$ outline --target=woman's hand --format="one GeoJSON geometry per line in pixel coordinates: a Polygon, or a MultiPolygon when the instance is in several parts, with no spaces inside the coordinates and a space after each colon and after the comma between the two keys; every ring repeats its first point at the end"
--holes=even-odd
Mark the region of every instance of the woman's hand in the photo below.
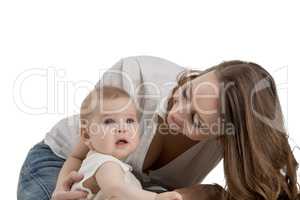
{"type": "Polygon", "coordinates": [[[182,195],[183,200],[207,200],[216,199],[221,200],[226,199],[226,191],[219,185],[199,184],[188,187],[174,190],[176,191],[182,195]]]}
{"type": "Polygon", "coordinates": [[[83,191],[70,191],[71,188],[74,183],[79,181],[83,179],[83,175],[82,175],[75,171],[72,171],[62,183],[62,185],[54,190],[51,200],[77,200],[88,197],[87,196],[87,193],[83,191]]]}
{"type": "Polygon", "coordinates": [[[156,195],[156,196],[155,200],[183,200],[182,196],[177,192],[173,191],[171,192],[164,192],[156,195]]]}

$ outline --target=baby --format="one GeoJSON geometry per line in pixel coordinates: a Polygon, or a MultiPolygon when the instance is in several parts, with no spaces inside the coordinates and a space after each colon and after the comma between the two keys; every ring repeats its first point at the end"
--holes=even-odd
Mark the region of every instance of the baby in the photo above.
{"type": "Polygon", "coordinates": [[[120,199],[131,200],[181,200],[182,198],[180,194],[176,192],[166,192],[158,194],[150,191],[143,190],[141,185],[137,178],[132,173],[132,167],[124,162],[127,157],[135,150],[139,142],[139,118],[137,109],[133,101],[125,91],[114,87],[105,86],[100,88],[96,88],[86,97],[81,106],[80,115],[80,137],[89,148],[89,151],[79,170],[84,176],[83,180],[73,185],[71,190],[83,190],[88,192],[88,200],[120,199]]]}

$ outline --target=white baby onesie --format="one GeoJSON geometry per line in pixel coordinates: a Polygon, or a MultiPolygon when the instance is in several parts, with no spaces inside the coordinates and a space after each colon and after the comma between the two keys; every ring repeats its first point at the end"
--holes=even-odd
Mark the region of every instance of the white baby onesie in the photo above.
{"type": "Polygon", "coordinates": [[[117,163],[120,165],[124,172],[124,180],[126,184],[142,189],[141,183],[139,181],[132,173],[132,167],[129,165],[114,157],[110,155],[99,153],[94,151],[90,151],[87,156],[82,163],[81,167],[79,170],[79,172],[84,175],[84,179],[77,183],[73,185],[71,190],[82,190],[88,192],[88,197],[84,200],[103,200],[107,199],[107,198],[101,190],[96,194],[93,194],[90,189],[83,186],[84,181],[85,181],[93,176],[99,167],[103,164],[108,161],[112,161],[117,163]]]}

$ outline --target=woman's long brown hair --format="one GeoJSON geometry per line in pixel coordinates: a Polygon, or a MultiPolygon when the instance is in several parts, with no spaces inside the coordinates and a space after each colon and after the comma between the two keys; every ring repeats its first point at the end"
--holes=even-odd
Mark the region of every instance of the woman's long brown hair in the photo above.
{"type": "Polygon", "coordinates": [[[284,127],[283,116],[280,107],[279,100],[274,80],[270,74],[260,66],[254,63],[238,61],[231,61],[219,64],[213,68],[220,84],[220,89],[219,108],[221,120],[224,123],[222,133],[221,140],[224,146],[224,171],[227,185],[228,199],[267,200],[275,200],[284,199],[295,200],[299,198],[298,194],[297,175],[296,171],[298,166],[288,142],[288,136],[284,127]],[[225,134],[229,131],[225,130],[227,123],[233,124],[234,129],[232,134],[225,134]]]}

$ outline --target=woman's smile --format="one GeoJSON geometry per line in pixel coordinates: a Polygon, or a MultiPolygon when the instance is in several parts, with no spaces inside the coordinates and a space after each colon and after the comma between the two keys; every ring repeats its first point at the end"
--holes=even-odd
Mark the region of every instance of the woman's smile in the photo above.
{"type": "Polygon", "coordinates": [[[170,124],[174,124],[178,126],[178,128],[182,129],[184,125],[184,121],[180,118],[176,116],[172,115],[171,117],[170,115],[170,124]]]}

